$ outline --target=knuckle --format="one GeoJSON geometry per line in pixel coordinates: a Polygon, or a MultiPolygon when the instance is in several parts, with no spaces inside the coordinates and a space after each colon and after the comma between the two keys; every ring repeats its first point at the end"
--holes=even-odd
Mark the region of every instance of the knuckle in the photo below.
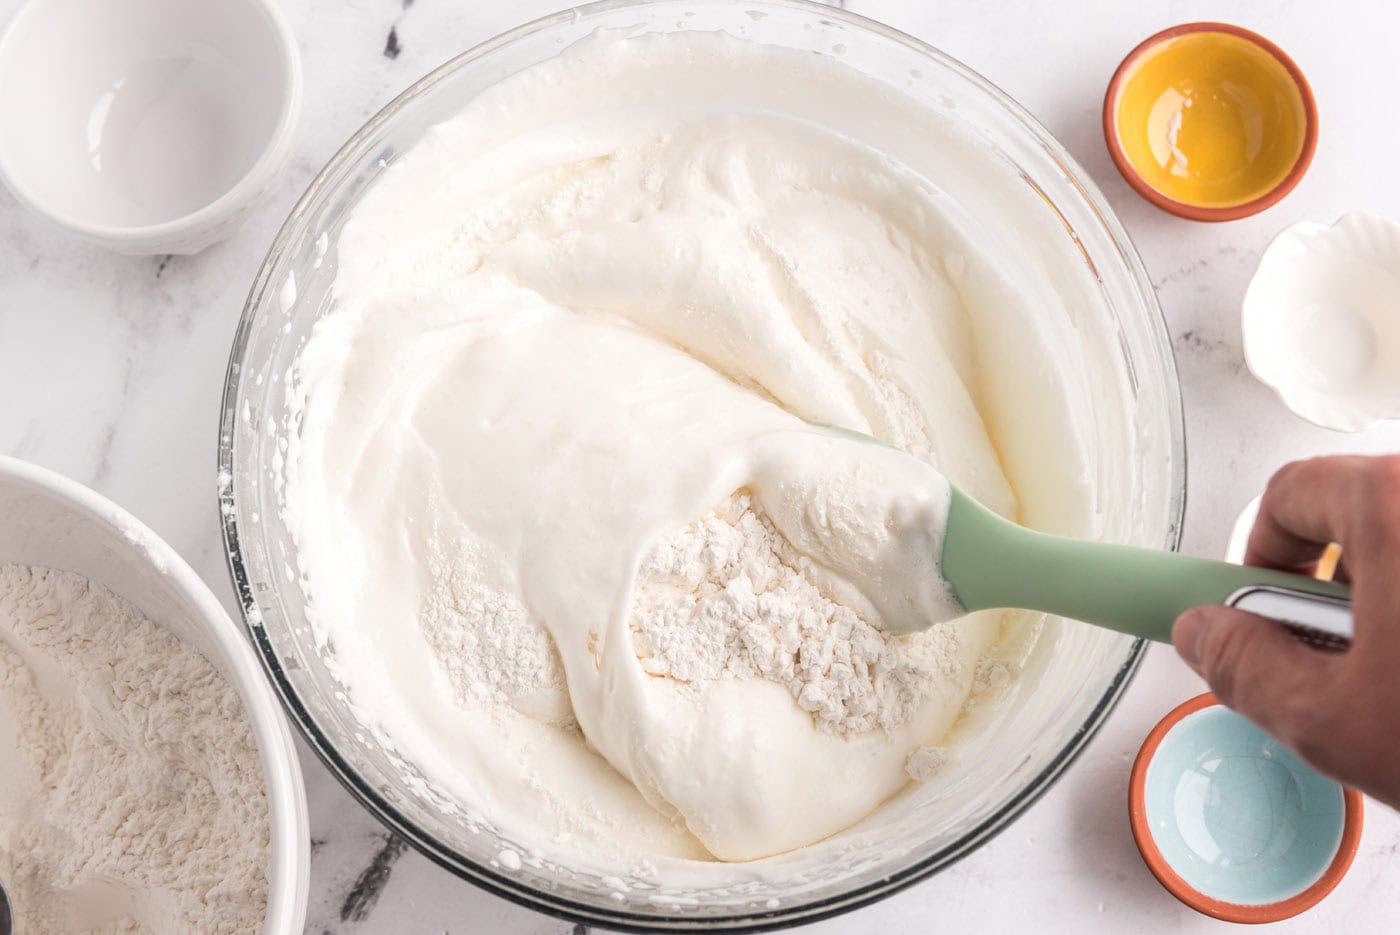
{"type": "Polygon", "coordinates": [[[1271,515],[1278,512],[1278,507],[1296,498],[1300,491],[1313,489],[1316,485],[1318,476],[1326,472],[1319,471],[1318,458],[1291,461],[1277,469],[1266,484],[1261,500],[1261,515],[1271,515]]]}
{"type": "Polygon", "coordinates": [[[1267,497],[1270,493],[1277,495],[1282,490],[1293,484],[1299,474],[1307,469],[1307,461],[1294,461],[1285,464],[1276,470],[1266,485],[1265,493],[1267,497]]]}

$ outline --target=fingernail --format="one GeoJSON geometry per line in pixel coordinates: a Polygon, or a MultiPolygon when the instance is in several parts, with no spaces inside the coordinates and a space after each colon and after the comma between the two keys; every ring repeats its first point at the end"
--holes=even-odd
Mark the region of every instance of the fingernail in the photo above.
{"type": "Polygon", "coordinates": [[[1181,659],[1198,675],[1202,675],[1199,656],[1199,644],[1205,625],[1204,615],[1194,611],[1188,611],[1177,619],[1172,629],[1172,641],[1181,659]]]}

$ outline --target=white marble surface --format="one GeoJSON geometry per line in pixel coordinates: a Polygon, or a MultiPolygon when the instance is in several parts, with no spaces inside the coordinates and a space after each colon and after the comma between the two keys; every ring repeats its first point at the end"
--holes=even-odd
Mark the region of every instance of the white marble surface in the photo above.
{"type": "MultiPolygon", "coordinates": [[[[1386,104],[1396,76],[1392,38],[1400,29],[1400,6],[1385,0],[1328,3],[1255,0],[1227,4],[1169,0],[1153,4],[1027,0],[982,4],[937,0],[848,0],[851,8],[927,39],[979,70],[1020,100],[1060,137],[1103,188],[1137,242],[1159,291],[1177,352],[1187,408],[1190,485],[1185,547],[1204,554],[1220,554],[1235,515],[1281,462],[1317,452],[1400,450],[1400,425],[1349,437],[1310,427],[1292,415],[1243,369],[1237,306],[1249,273],[1272,233],[1297,219],[1327,220],[1356,207],[1400,217],[1400,179],[1392,169],[1400,131],[1386,104]],[[1224,18],[1263,31],[1291,52],[1310,75],[1320,102],[1322,133],[1316,162],[1299,189],[1281,205],[1254,219],[1211,227],[1175,219],[1140,202],[1113,172],[1099,133],[1099,105],[1104,84],[1119,59],[1141,38],[1174,22],[1224,18]]],[[[318,168],[365,119],[420,75],[460,50],[559,5],[557,0],[283,0],[306,57],[306,104],[292,167],[274,204],[232,241],[195,258],[122,258],[83,245],[25,213],[0,191],[0,450],[62,471],[126,505],[181,551],[232,609],[233,601],[218,536],[214,495],[216,424],[227,351],[248,285],[280,220],[318,168]]],[[[1202,688],[1166,648],[1157,647],[1108,725],[1066,777],[1005,833],[949,870],[873,907],[806,929],[812,932],[1106,931],[1203,932],[1224,927],[1179,905],[1150,877],[1133,847],[1124,810],[1130,757],[1150,727],[1169,708],[1202,688]]],[[[313,879],[308,931],[343,933],[439,932],[570,933],[574,927],[489,896],[401,848],[308,755],[303,757],[313,819],[313,879]]],[[[1400,816],[1372,803],[1356,866],[1334,895],[1315,910],[1278,928],[1287,931],[1394,932],[1400,913],[1400,816]]],[[[9,15],[19,0],[0,0],[0,15],[9,15]]]]}

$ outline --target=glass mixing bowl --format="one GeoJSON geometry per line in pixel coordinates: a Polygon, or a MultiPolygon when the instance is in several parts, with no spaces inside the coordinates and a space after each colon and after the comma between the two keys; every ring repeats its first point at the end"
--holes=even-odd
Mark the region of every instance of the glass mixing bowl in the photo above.
{"type": "MultiPolygon", "coordinates": [[[[1130,638],[1066,621],[1047,621],[1000,704],[985,706],[967,721],[957,766],[898,796],[850,832],[766,862],[761,875],[737,869],[731,885],[670,888],[662,881],[628,886],[584,868],[545,861],[491,826],[490,816],[471,816],[412,769],[403,769],[345,694],[312,635],[293,542],[281,518],[279,471],[287,441],[286,375],[313,325],[332,306],[339,231],[348,213],[385,168],[482,90],[601,28],[626,31],[721,30],[755,41],[831,56],[920,102],[939,137],[937,152],[954,177],[938,180],[957,194],[957,166],[974,166],[1014,221],[998,232],[1010,262],[1047,292],[1046,328],[1057,336],[1054,353],[1070,356],[1082,432],[1093,454],[1084,468],[1097,501],[1097,537],[1172,550],[1177,546],[1185,483],[1180,398],[1169,341],[1149,281],[1124,231],[1093,184],[1047,131],[997,88],[945,54],[894,30],[841,10],[798,0],[662,0],[646,3],[607,0],[532,22],[461,55],[415,84],[360,130],[321,172],[282,228],[253,287],[232,350],[221,421],[220,502],[230,566],[254,642],[289,713],[333,773],[379,818],[434,861],[501,896],[574,920],[630,930],[751,929],[809,921],[869,903],[945,867],[998,832],[1048,788],[1096,731],[1127,685],[1145,647],[1130,638]],[[500,860],[506,849],[526,858],[500,860]]],[[[908,147],[921,144],[907,128],[891,128],[908,147]]]]}

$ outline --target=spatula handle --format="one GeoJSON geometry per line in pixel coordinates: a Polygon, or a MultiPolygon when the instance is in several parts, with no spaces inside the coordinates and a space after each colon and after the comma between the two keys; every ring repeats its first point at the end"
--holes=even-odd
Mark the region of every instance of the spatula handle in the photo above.
{"type": "Polygon", "coordinates": [[[1350,638],[1349,587],[1286,573],[1165,552],[1046,535],[1011,523],[954,489],[941,568],[955,595],[966,609],[1015,608],[1041,611],[1080,620],[1147,639],[1169,642],[1172,623],[1183,611],[1194,606],[1233,603],[1299,627],[1315,628],[1319,618],[1329,622],[1324,632],[1345,640],[1350,638]]]}

